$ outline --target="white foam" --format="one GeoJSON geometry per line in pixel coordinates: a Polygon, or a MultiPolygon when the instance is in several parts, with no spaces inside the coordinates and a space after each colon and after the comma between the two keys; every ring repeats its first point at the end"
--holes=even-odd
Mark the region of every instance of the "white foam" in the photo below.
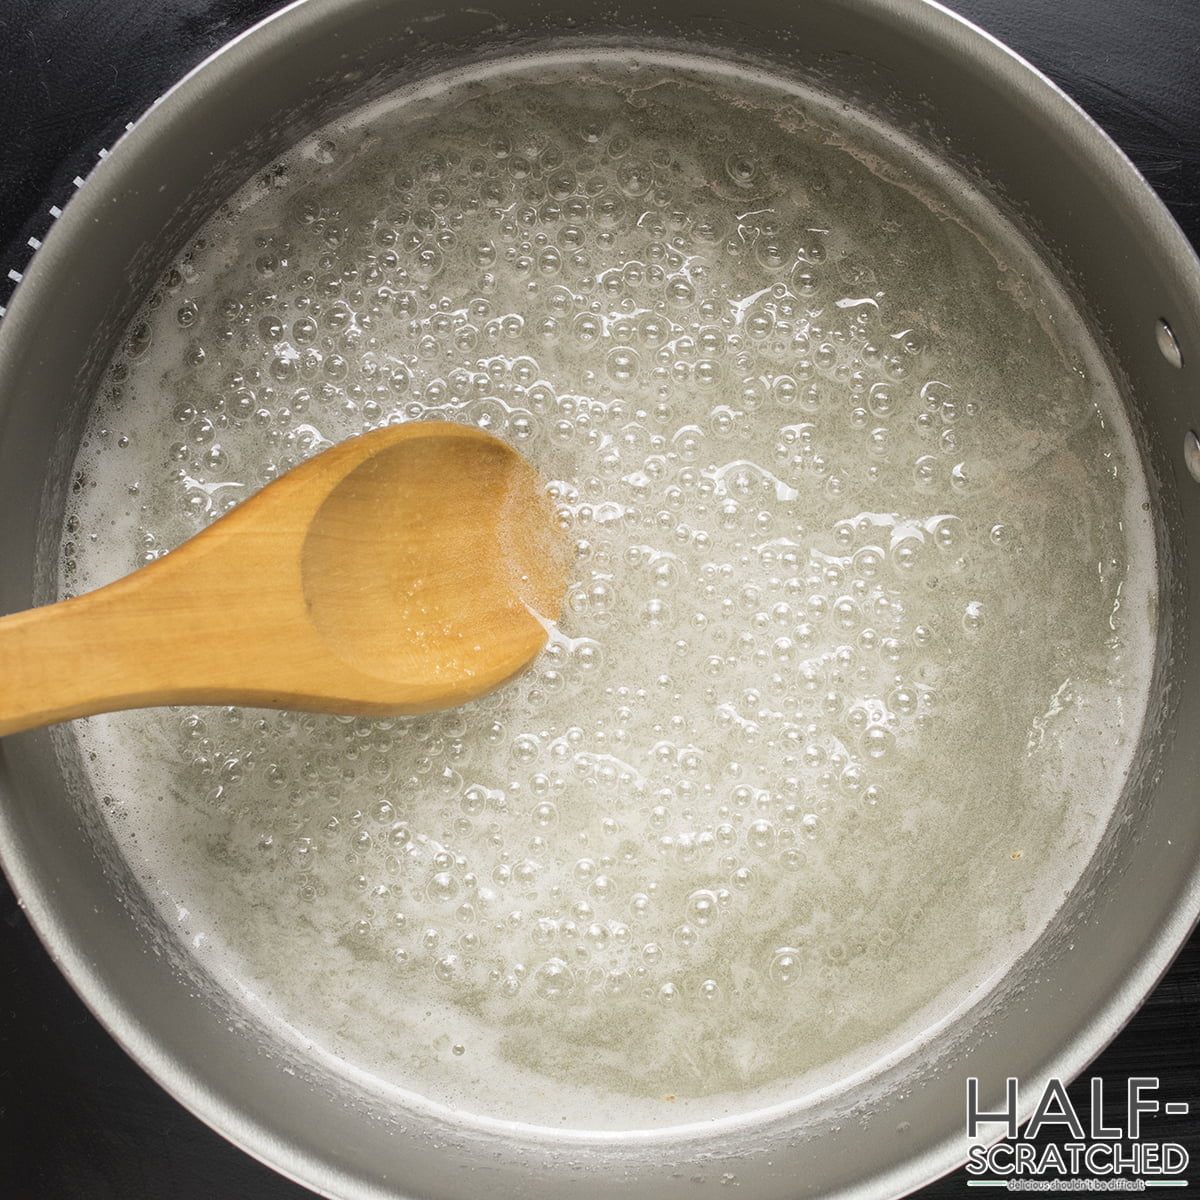
{"type": "Polygon", "coordinates": [[[497,68],[386,102],[305,144],[236,199],[159,288],[97,406],[77,463],[82,482],[64,540],[64,589],[91,588],[174,545],[268,478],[335,440],[391,420],[444,417],[483,424],[518,445],[545,475],[579,552],[564,618],[533,671],[503,692],[457,712],[408,720],[360,721],[228,710],[127,714],[80,723],[77,734],[130,857],[186,937],[237,994],[365,1077],[488,1117],[586,1127],[656,1126],[808,1093],[879,1059],[972,999],[1042,928],[1103,832],[1137,739],[1151,664],[1154,561],[1139,465],[1116,389],[1085,326],[1021,241],[959,181],[943,181],[917,153],[809,95],[694,59],[557,56],[497,68]]]}

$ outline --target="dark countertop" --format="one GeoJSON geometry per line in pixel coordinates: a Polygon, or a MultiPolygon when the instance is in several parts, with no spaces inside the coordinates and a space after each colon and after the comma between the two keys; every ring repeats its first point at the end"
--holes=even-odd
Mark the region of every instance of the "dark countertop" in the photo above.
{"type": "MultiPolygon", "coordinates": [[[[112,1042],[57,973],[0,876],[0,1196],[19,1200],[300,1200],[313,1194],[272,1173],[207,1129],[158,1087],[112,1042]]],[[[279,3],[274,0],[0,0],[0,305],[12,289],[7,272],[20,270],[50,222],[48,209],[70,195],[72,178],[86,173],[98,153],[174,79],[279,3]]],[[[1200,248],[1200,2],[1186,0],[950,0],[949,5],[1017,50],[1068,92],[1114,137],[1162,197],[1194,245],[1200,248]]],[[[1186,1102],[1190,1112],[1156,1123],[1154,1137],[1183,1144],[1192,1159],[1188,1180],[1200,1187],[1200,934],[1195,935],[1145,1005],[1069,1094],[1086,1122],[1089,1077],[1102,1077],[1107,1095],[1123,1094],[1129,1075],[1159,1078],[1161,1099],[1186,1102]]],[[[924,1200],[968,1195],[967,1175],[961,1171],[920,1191],[924,1200]]]]}

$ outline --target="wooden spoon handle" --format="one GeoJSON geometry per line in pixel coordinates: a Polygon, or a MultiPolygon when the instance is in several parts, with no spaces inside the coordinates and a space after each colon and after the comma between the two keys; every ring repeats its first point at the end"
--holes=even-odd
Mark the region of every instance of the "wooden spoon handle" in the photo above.
{"type": "MultiPolygon", "coordinates": [[[[228,687],[214,687],[214,680],[238,683],[237,664],[228,662],[228,644],[246,645],[238,624],[259,618],[235,607],[222,613],[219,597],[193,550],[177,567],[171,554],[106,587],[69,600],[0,618],[0,736],[39,726],[117,709],[175,703],[225,703],[228,687]]],[[[245,593],[239,590],[240,606],[245,609],[245,593]]],[[[252,641],[259,636],[257,630],[247,633],[252,641]]]]}
{"type": "Polygon", "coordinates": [[[332,482],[371,448],[365,439],[352,439],[268,485],[175,550],[111,584],[73,599],[0,618],[0,736],[39,726],[119,709],[176,704],[235,704],[341,710],[311,695],[309,667],[329,654],[312,629],[304,603],[300,565],[304,535],[332,482]]]}
{"type": "Polygon", "coordinates": [[[300,558],[303,534],[322,493],[307,494],[299,471],[280,479],[171,552],[107,586],[74,598],[0,619],[0,735],[98,713],[136,707],[177,704],[255,704],[267,707],[301,707],[307,700],[305,664],[323,653],[306,614],[300,583],[300,558]]]}
{"type": "Polygon", "coordinates": [[[149,644],[161,630],[147,630],[144,624],[123,628],[120,606],[106,604],[103,590],[74,599],[4,617],[0,624],[0,736],[136,703],[141,695],[157,692],[158,676],[169,659],[160,649],[149,644]]]}

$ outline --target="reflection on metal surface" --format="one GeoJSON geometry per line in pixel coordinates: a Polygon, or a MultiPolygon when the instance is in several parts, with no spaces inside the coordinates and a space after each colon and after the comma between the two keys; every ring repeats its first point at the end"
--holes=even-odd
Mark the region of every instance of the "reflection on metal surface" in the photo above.
{"type": "Polygon", "coordinates": [[[1185,463],[1190,474],[1195,481],[1200,482],[1200,438],[1195,431],[1190,430],[1185,434],[1184,443],[1184,453],[1185,463]]]}
{"type": "Polygon", "coordinates": [[[1164,358],[1175,368],[1181,368],[1183,364],[1183,358],[1182,351],[1174,332],[1168,322],[1160,317],[1156,326],[1156,338],[1158,346],[1164,358]]]}

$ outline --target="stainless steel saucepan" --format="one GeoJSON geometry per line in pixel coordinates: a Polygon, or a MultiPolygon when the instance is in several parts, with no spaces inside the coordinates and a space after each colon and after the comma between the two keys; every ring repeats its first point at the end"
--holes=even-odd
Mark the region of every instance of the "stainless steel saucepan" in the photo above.
{"type": "Polygon", "coordinates": [[[505,1133],[420,1112],[377,1112],[349,1079],[289,1056],[184,953],[85,809],[92,802],[66,740],[42,730],[0,744],[0,857],[32,921],[63,973],[132,1056],[203,1121],[277,1170],[331,1197],[689,1197],[731,1178],[754,1199],[902,1195],[963,1159],[965,1079],[989,1080],[981,1105],[1001,1108],[1006,1078],[1017,1077],[1027,1107],[1048,1079],[1072,1077],[1096,1056],[1158,979],[1200,913],[1200,662],[1200,494],[1192,429],[1200,423],[1200,263],[1151,191],[1101,131],[1063,95],[998,44],[925,0],[771,0],[613,3],[585,11],[561,0],[501,0],[483,7],[443,6],[430,0],[301,0],[230,45],[169,93],[114,148],[72,200],[28,268],[0,328],[0,612],[51,599],[57,544],[73,452],[96,382],[142,295],[198,223],[250,174],[323,122],[398,84],[549,40],[699,47],[790,76],[811,77],[983,183],[1075,290],[1124,380],[1154,493],[1161,563],[1158,659],[1154,704],[1133,777],[1099,853],[1049,929],[1003,981],[921,1049],[820,1106],[753,1113],[738,1121],[613,1137],[514,1128],[505,1133]]]}

